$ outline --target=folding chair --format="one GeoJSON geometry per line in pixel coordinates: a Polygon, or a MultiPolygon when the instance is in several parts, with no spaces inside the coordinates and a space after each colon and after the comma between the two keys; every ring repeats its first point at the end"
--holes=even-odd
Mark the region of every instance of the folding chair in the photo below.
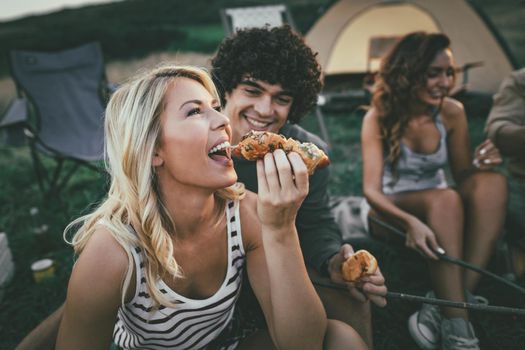
{"type": "Polygon", "coordinates": [[[0,125],[2,127],[11,128],[12,135],[19,135],[16,130],[23,130],[30,148],[33,163],[40,189],[47,194],[58,194],[81,164],[95,170],[100,170],[94,163],[103,159],[103,127],[105,75],[102,53],[98,43],[90,43],[75,48],[53,53],[14,50],[10,52],[9,59],[12,77],[15,81],[18,98],[12,103],[0,125]],[[55,160],[54,168],[43,162],[42,154],[55,160]]]}
{"type": "Polygon", "coordinates": [[[259,6],[248,7],[222,9],[220,12],[221,17],[227,36],[231,35],[240,29],[248,28],[269,26],[270,27],[277,27],[286,23],[295,29],[295,26],[291,14],[286,5],[282,4],[277,5],[259,6]]]}
{"type": "Polygon", "coordinates": [[[4,114],[4,118],[0,122],[0,130],[4,131],[2,140],[2,144],[5,144],[9,146],[20,146],[24,145],[25,141],[23,130],[23,125],[26,120],[27,114],[28,112],[26,99],[22,98],[16,98],[12,100],[4,114]]]}

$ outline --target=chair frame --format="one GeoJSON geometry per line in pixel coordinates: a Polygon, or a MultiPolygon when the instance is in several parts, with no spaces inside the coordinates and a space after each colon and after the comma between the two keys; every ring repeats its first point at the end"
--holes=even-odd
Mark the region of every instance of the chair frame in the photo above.
{"type": "MultiPolygon", "coordinates": [[[[64,154],[52,148],[43,141],[39,136],[39,130],[42,118],[36,103],[18,80],[10,58],[9,62],[11,74],[16,87],[17,97],[12,103],[4,118],[0,123],[0,128],[11,128],[11,131],[16,130],[22,130],[30,150],[34,171],[37,178],[38,185],[44,196],[54,195],[58,197],[60,193],[81,165],[99,173],[104,173],[102,166],[93,164],[102,160],[102,156],[99,161],[89,161],[64,154]],[[44,153],[46,157],[54,159],[54,165],[46,166],[40,153],[44,153]],[[19,108],[19,111],[13,112],[15,106],[22,103],[25,104],[25,108],[19,108]],[[72,163],[72,167],[65,172],[64,168],[67,163],[72,163]],[[21,114],[25,112],[25,116],[21,114]]],[[[98,96],[102,107],[104,108],[106,100],[105,96],[109,95],[110,89],[106,80],[105,69],[99,80],[100,83],[98,96]]],[[[97,43],[93,43],[96,44],[101,55],[100,45],[97,43]]]]}
{"type": "Polygon", "coordinates": [[[291,13],[288,8],[285,4],[277,4],[273,5],[269,5],[253,6],[230,8],[225,8],[220,10],[220,14],[222,23],[226,33],[226,36],[230,36],[236,32],[235,28],[233,28],[233,21],[232,17],[231,12],[237,10],[244,10],[248,12],[256,13],[258,11],[265,10],[269,10],[274,11],[281,16],[282,24],[288,23],[295,31],[296,27],[292,17],[291,13]]]}

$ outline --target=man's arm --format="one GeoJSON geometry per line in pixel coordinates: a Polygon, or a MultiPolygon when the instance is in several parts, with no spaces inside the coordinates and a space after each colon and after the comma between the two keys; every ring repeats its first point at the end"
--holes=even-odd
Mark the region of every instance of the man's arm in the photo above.
{"type": "Polygon", "coordinates": [[[499,91],[494,97],[494,103],[488,118],[486,129],[489,137],[496,145],[503,154],[509,156],[517,156],[522,155],[525,148],[525,70],[515,72],[509,77],[505,79],[499,91]]]}
{"type": "Polygon", "coordinates": [[[51,350],[55,349],[56,340],[59,327],[63,314],[64,305],[61,305],[56,311],[49,316],[28,334],[19,344],[16,348],[16,350],[51,350]]]}
{"type": "Polygon", "coordinates": [[[296,223],[302,249],[306,262],[315,268],[323,274],[326,274],[326,269],[328,260],[339,251],[342,244],[342,239],[341,234],[329,207],[328,185],[330,173],[330,167],[322,169],[318,169],[310,178],[310,184],[309,193],[298,212],[296,223]]]}

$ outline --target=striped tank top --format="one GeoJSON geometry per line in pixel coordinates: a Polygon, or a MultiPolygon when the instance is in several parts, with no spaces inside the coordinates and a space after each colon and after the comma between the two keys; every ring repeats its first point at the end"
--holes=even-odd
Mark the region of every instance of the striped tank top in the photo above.
{"type": "Polygon", "coordinates": [[[393,175],[390,162],[385,155],[384,162],[385,165],[383,175],[383,193],[390,194],[409,191],[416,191],[434,188],[443,188],[447,187],[446,177],[444,170],[448,163],[447,136],[446,129],[441,119],[440,113],[436,112],[434,118],[435,124],[440,134],[440,138],[437,150],[433,153],[427,154],[418,153],[413,151],[401,141],[401,148],[400,155],[397,166],[397,178],[393,175]]]}
{"type": "MultiPolygon", "coordinates": [[[[190,299],[175,292],[160,279],[156,282],[158,289],[179,306],[175,308],[161,306],[154,308],[154,304],[147,288],[141,248],[136,247],[132,250],[136,271],[136,291],[132,300],[119,308],[113,335],[113,342],[122,349],[202,349],[209,345],[230,324],[242,283],[242,274],[245,264],[245,255],[242,240],[239,216],[239,201],[228,201],[226,208],[228,243],[228,266],[226,276],[223,283],[216,293],[207,299],[190,299]]],[[[238,345],[234,343],[216,347],[222,349],[233,349],[238,345]]]]}

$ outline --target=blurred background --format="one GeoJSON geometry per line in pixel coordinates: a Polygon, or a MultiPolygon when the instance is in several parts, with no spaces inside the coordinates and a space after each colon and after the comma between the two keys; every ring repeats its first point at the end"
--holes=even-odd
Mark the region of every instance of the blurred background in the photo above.
{"type": "MultiPolygon", "coordinates": [[[[209,67],[209,61],[218,45],[226,34],[219,12],[224,8],[274,4],[274,1],[221,0],[212,2],[205,0],[180,1],[174,0],[98,0],[84,1],[36,0],[32,1],[1,0],[0,8],[0,120],[16,93],[8,62],[8,53],[12,50],[56,51],[95,41],[101,43],[107,79],[112,84],[121,83],[139,70],[154,66],[162,62],[174,62],[209,67]]],[[[0,349],[13,349],[23,336],[63,302],[73,261],[72,249],[63,241],[62,232],[71,220],[88,211],[101,200],[106,189],[106,177],[88,169],[78,170],[59,197],[42,195],[32,170],[31,155],[25,144],[17,147],[0,144],[0,233],[5,231],[15,268],[9,283],[0,284],[0,349]],[[30,268],[33,261],[50,258],[54,264],[54,276],[36,284],[30,268]]],[[[361,195],[361,161],[359,135],[363,110],[357,107],[366,103],[366,99],[354,99],[342,93],[362,83],[336,75],[326,81],[325,92],[337,97],[323,108],[324,120],[332,145],[331,153],[333,178],[329,188],[334,195],[361,195]]],[[[514,68],[525,66],[525,0],[473,0],[468,3],[481,10],[498,34],[502,46],[512,57],[514,68]]],[[[430,283],[420,257],[401,248],[391,249],[380,244],[364,247],[376,253],[390,290],[423,295],[430,283]]],[[[483,349],[525,349],[525,319],[519,316],[473,313],[473,318],[483,349]]],[[[393,301],[384,309],[374,309],[374,333],[376,349],[418,349],[407,334],[406,319],[419,305],[393,301]]],[[[288,0],[279,2],[287,5],[298,31],[306,37],[316,24],[339,1],[331,0],[288,0]]],[[[499,284],[483,279],[478,292],[495,305],[525,307],[525,298],[499,284]]],[[[472,144],[477,144],[483,139],[484,111],[478,113],[475,102],[468,117],[472,144]]],[[[300,124],[315,133],[322,133],[314,112],[300,124]]],[[[506,273],[504,257],[497,253],[490,266],[491,270],[502,274],[506,273]]],[[[495,67],[485,65],[482,69],[490,70],[495,67]]],[[[426,0],[437,4],[441,0],[426,0]]],[[[474,35],[471,42],[480,41],[474,35]]],[[[453,28],[442,28],[445,33],[453,28]]]]}

